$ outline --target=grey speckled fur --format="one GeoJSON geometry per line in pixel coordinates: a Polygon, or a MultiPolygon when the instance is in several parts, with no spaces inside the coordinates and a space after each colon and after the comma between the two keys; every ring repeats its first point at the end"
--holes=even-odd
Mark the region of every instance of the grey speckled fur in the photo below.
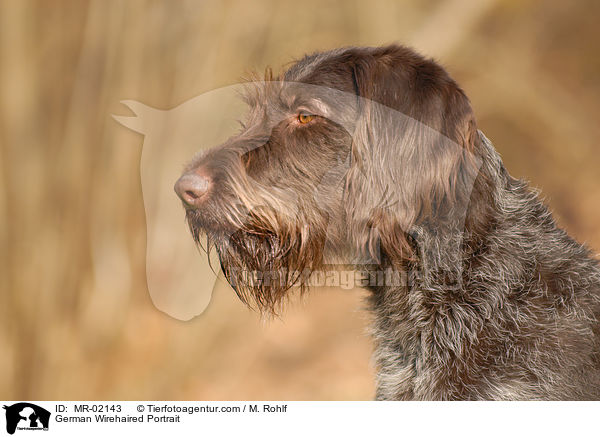
{"type": "MultiPolygon", "coordinates": [[[[493,176],[496,225],[487,232],[485,252],[462,259],[464,282],[459,289],[449,291],[444,284],[431,277],[424,283],[415,283],[403,290],[394,289],[374,290],[384,296],[371,299],[375,320],[374,334],[377,341],[376,358],[379,366],[377,399],[440,400],[464,399],[469,400],[563,400],[600,399],[599,342],[599,310],[600,270],[588,251],[555,225],[550,213],[525,183],[513,179],[508,175],[492,145],[482,136],[486,149],[482,170],[493,176]]],[[[434,271],[452,271],[456,265],[445,265],[445,247],[451,247],[443,237],[422,238],[424,252],[437,255],[428,260],[434,271]]]]}

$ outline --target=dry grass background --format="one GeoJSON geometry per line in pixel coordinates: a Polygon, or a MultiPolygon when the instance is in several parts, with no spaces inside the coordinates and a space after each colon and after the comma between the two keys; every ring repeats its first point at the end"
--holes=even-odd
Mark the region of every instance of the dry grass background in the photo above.
{"type": "Polygon", "coordinates": [[[145,287],[145,225],[139,170],[142,138],[111,120],[110,113],[126,113],[118,101],[131,98],[159,108],[170,108],[204,92],[237,82],[252,67],[260,71],[267,65],[277,67],[307,52],[345,45],[376,45],[395,41],[409,43],[443,63],[471,96],[481,128],[493,140],[513,175],[525,176],[540,188],[565,227],[580,240],[600,251],[600,180],[598,176],[600,37],[600,4],[594,0],[569,2],[524,0],[378,1],[149,1],[43,1],[16,0],[0,2],[0,399],[370,399],[373,395],[373,370],[369,363],[370,347],[361,301],[364,291],[317,290],[289,308],[283,319],[265,323],[239,303],[225,287],[216,291],[206,313],[190,322],[177,322],[153,308],[145,287]]]}

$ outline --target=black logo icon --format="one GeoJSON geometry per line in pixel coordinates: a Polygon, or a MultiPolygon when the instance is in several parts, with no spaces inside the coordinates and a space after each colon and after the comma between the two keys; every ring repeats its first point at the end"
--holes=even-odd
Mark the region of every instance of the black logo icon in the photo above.
{"type": "Polygon", "coordinates": [[[6,427],[8,434],[14,434],[16,429],[23,430],[48,430],[49,422],[51,413],[45,409],[31,403],[22,402],[3,407],[6,411],[6,427]]]}

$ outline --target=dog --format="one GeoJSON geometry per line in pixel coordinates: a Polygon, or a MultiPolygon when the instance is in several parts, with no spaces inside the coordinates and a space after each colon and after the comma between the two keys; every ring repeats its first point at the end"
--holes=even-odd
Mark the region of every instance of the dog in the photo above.
{"type": "Polygon", "coordinates": [[[510,176],[490,141],[479,130],[467,95],[440,65],[404,46],[392,45],[383,47],[345,48],[308,55],[275,77],[269,69],[264,81],[251,83],[244,95],[250,109],[238,135],[194,158],[174,187],[182,201],[193,238],[200,244],[206,235],[207,250],[216,249],[225,276],[243,302],[267,312],[277,312],[293,288],[307,289],[310,272],[333,271],[341,265],[364,273],[373,323],[378,400],[600,400],[600,269],[590,252],[557,226],[550,212],[527,183],[510,176]],[[388,271],[401,281],[385,282],[388,271]]]}

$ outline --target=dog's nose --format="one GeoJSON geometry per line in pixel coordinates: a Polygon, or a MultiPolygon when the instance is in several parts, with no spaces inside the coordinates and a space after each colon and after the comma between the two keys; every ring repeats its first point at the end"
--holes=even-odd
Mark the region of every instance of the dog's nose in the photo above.
{"type": "Polygon", "coordinates": [[[194,208],[198,208],[203,196],[207,193],[209,186],[209,180],[208,178],[195,173],[186,173],[179,178],[174,187],[176,193],[183,201],[187,207],[194,208]]]}

